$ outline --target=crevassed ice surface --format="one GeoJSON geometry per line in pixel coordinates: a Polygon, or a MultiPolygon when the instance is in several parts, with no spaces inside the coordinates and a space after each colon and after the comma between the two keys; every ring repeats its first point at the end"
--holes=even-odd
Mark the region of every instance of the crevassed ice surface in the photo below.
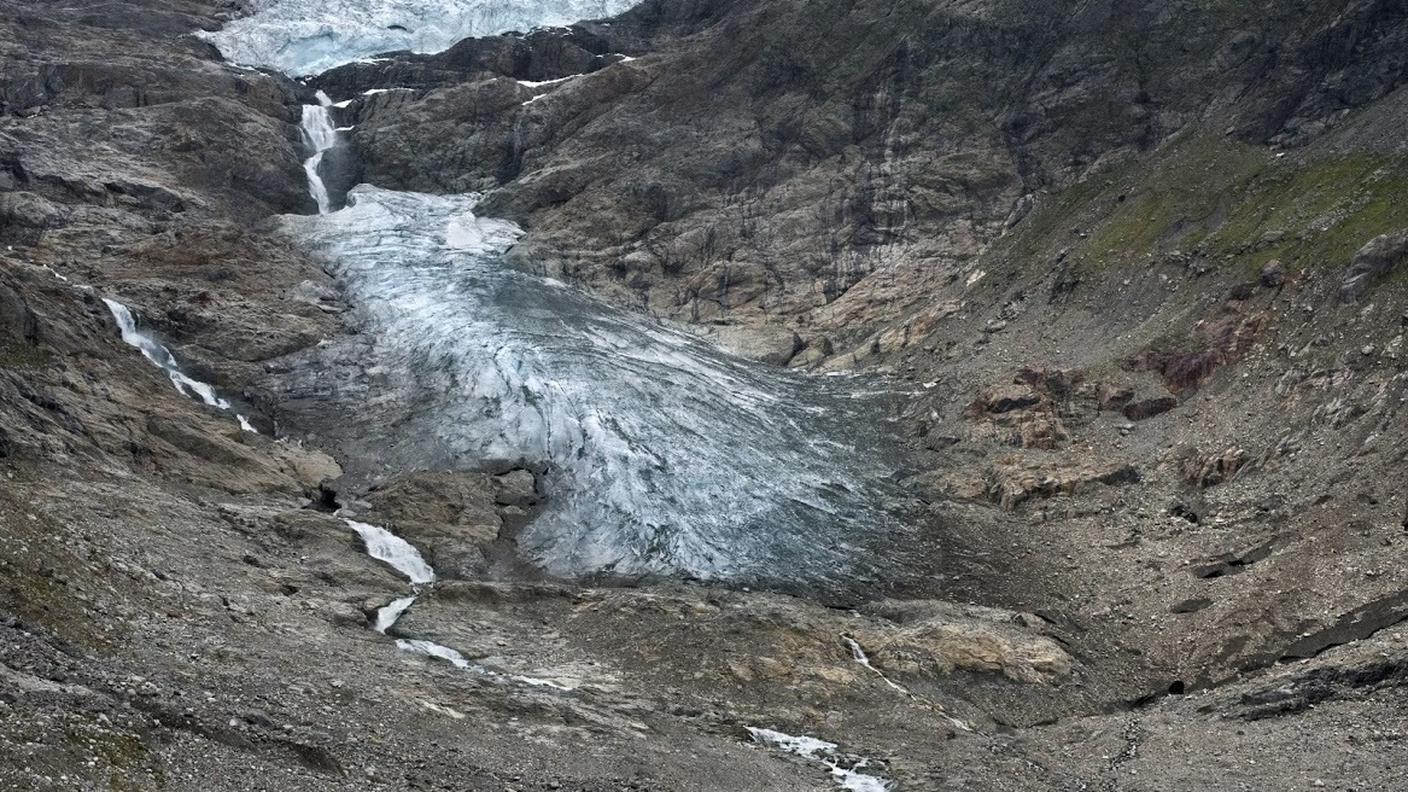
{"type": "Polygon", "coordinates": [[[227,60],[250,66],[267,66],[295,76],[309,75],[376,54],[400,50],[428,53],[443,51],[461,39],[545,26],[567,25],[581,20],[610,16],[627,10],[639,0],[264,0],[253,14],[232,21],[219,31],[196,34],[212,42],[227,60]]]}
{"type": "Polygon", "coordinates": [[[382,435],[378,453],[407,467],[451,467],[491,459],[546,467],[549,506],[517,538],[521,553],[552,573],[573,578],[603,572],[632,576],[690,576],[703,579],[802,582],[866,580],[874,544],[894,539],[894,524],[879,507],[894,460],[876,439],[893,431],[883,425],[883,395],[856,391],[855,379],[810,377],[733,358],[695,337],[617,309],[553,281],[507,268],[500,255],[520,234],[512,223],[473,215],[474,197],[391,192],[363,185],[351,191],[348,207],[329,215],[285,217],[289,232],[324,252],[357,308],[371,351],[363,364],[374,382],[343,397],[361,432],[382,435]]]}

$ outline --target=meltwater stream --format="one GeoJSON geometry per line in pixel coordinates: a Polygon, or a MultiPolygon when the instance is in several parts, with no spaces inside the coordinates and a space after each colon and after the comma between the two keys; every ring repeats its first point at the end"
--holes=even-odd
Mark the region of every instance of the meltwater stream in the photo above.
{"type": "Polygon", "coordinates": [[[335,147],[337,140],[337,133],[332,120],[330,109],[333,103],[324,91],[317,91],[316,96],[320,104],[303,106],[301,126],[306,143],[311,153],[304,163],[304,169],[308,178],[309,192],[316,202],[320,214],[327,214],[332,207],[328,189],[320,173],[320,167],[326,153],[335,147]]]}
{"type": "MultiPolygon", "coordinates": [[[[233,411],[231,403],[218,395],[213,386],[193,378],[182,371],[174,356],[167,347],[139,328],[136,317],[128,306],[111,298],[102,298],[118,325],[122,340],[139,351],[152,364],[162,369],[177,390],[184,395],[196,398],[206,405],[227,412],[233,411]]],[[[242,430],[257,434],[257,430],[243,414],[234,413],[242,430]]]]}
{"type": "Polygon", "coordinates": [[[861,584],[876,573],[877,546],[897,539],[895,523],[880,506],[888,496],[884,476],[895,464],[880,438],[888,435],[883,397],[860,390],[847,378],[818,378],[770,368],[733,357],[684,332],[629,314],[554,281],[512,270],[501,258],[521,232],[510,222],[474,216],[474,196],[437,196],[357,187],[345,208],[320,217],[286,216],[286,230],[323,253],[357,309],[370,350],[360,358],[361,381],[323,390],[314,407],[325,419],[352,434],[393,469],[452,469],[494,460],[546,469],[548,507],[518,537],[519,552],[554,575],[576,578],[597,573],[804,584],[861,584]]]}

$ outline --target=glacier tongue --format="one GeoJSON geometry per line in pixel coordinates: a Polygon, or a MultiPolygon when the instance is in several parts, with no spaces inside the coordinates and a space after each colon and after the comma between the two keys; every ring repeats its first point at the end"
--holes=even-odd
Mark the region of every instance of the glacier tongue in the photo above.
{"type": "Polygon", "coordinates": [[[549,507],[517,537],[521,553],[554,574],[573,578],[600,572],[631,576],[665,575],[748,582],[860,584],[874,569],[877,543],[886,543],[887,564],[897,564],[894,522],[878,508],[889,492],[883,478],[896,464],[877,438],[889,436],[882,394],[855,392],[850,378],[805,376],[733,358],[692,336],[609,306],[572,288],[510,269],[500,257],[521,233],[511,222],[475,217],[473,196],[433,196],[360,186],[350,193],[348,208],[323,216],[286,216],[289,231],[324,252],[359,310],[368,349],[355,357],[361,383],[314,382],[316,410],[331,428],[370,442],[387,470],[461,466],[493,459],[545,467],[549,507]]]}
{"type": "Polygon", "coordinates": [[[635,5],[637,0],[266,0],[252,15],[233,20],[220,31],[196,34],[212,42],[227,60],[244,65],[272,67],[294,76],[306,76],[379,53],[400,50],[428,53],[443,51],[461,39],[545,26],[566,25],[580,20],[615,15],[635,5]]]}

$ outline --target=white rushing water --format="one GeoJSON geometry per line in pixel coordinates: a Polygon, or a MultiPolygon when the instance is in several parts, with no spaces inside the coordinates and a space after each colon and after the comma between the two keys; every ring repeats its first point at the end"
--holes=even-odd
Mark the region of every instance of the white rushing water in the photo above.
{"type": "Polygon", "coordinates": [[[842,639],[851,651],[853,659],[858,663],[874,673],[890,687],[905,694],[910,696],[910,690],[895,682],[873,665],[861,645],[852,637],[842,635],[842,639]]]}
{"type": "MultiPolygon", "coordinates": [[[[232,411],[232,406],[229,401],[219,396],[211,385],[194,379],[183,372],[171,352],[162,344],[146,333],[139,329],[135,315],[127,306],[111,298],[102,298],[118,325],[124,342],[140,351],[147,360],[164,371],[176,389],[184,395],[198,399],[207,405],[223,411],[232,411]]],[[[244,415],[234,414],[242,430],[257,433],[256,429],[244,415]]]]}
{"type": "Polygon", "coordinates": [[[860,772],[868,765],[865,759],[849,757],[839,753],[837,744],[806,736],[795,736],[768,729],[748,727],[748,731],[754,740],[760,744],[787,752],[819,763],[828,768],[834,781],[843,789],[853,792],[888,792],[896,787],[894,783],[880,777],[860,772]]]}
{"type": "Polygon", "coordinates": [[[316,93],[319,104],[302,106],[301,128],[311,155],[304,161],[304,169],[307,176],[310,195],[315,199],[320,214],[327,214],[331,209],[331,202],[328,190],[319,170],[325,154],[337,144],[337,132],[331,116],[332,100],[321,90],[316,93]]]}
{"type": "Polygon", "coordinates": [[[396,643],[398,648],[404,651],[436,658],[443,660],[462,670],[485,671],[481,667],[474,665],[456,650],[430,641],[417,639],[398,639],[396,643]]]}
{"type": "Polygon", "coordinates": [[[378,609],[373,626],[376,632],[385,634],[417,600],[417,595],[411,595],[394,600],[389,604],[378,609]]]}
{"type": "MultiPolygon", "coordinates": [[[[391,566],[407,578],[413,589],[413,594],[395,599],[377,610],[371,628],[384,636],[418,600],[424,588],[433,585],[436,579],[434,571],[414,546],[385,528],[344,517],[343,521],[363,539],[368,555],[391,566]]],[[[535,677],[499,672],[470,661],[457,650],[429,640],[398,638],[395,645],[401,651],[444,660],[457,668],[495,679],[566,692],[575,688],[554,681],[535,677]]]]}
{"type": "Polygon", "coordinates": [[[221,31],[196,33],[214,44],[228,61],[248,66],[269,66],[293,76],[306,76],[380,53],[402,50],[424,53],[440,52],[465,38],[540,27],[566,25],[579,20],[609,16],[630,9],[638,0],[384,0],[261,0],[253,14],[231,21],[221,31]]]}
{"type": "Polygon", "coordinates": [[[423,585],[435,582],[434,571],[414,546],[382,527],[344,518],[344,522],[363,539],[369,555],[389,565],[408,578],[413,585],[423,585]]]}
{"type": "Polygon", "coordinates": [[[521,233],[512,223],[474,216],[474,197],[392,192],[362,185],[350,193],[348,207],[323,217],[286,217],[289,232],[327,254],[373,345],[364,382],[334,389],[346,402],[329,404],[325,380],[315,379],[317,419],[365,443],[386,464],[419,470],[495,459],[547,466],[548,508],[517,537],[521,552],[552,573],[573,578],[598,572],[742,580],[843,581],[863,584],[877,555],[863,547],[894,539],[893,522],[875,506],[885,498],[881,477],[894,461],[875,440],[889,430],[878,417],[884,407],[870,395],[854,393],[848,378],[816,378],[732,358],[695,337],[609,306],[568,287],[507,268],[500,257],[521,233]]]}

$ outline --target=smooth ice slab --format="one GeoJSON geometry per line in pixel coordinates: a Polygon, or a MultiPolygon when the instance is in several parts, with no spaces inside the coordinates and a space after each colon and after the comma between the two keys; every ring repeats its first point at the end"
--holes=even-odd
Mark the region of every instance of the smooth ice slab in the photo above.
{"type": "Polygon", "coordinates": [[[322,250],[358,312],[365,348],[346,355],[358,373],[336,383],[326,362],[301,367],[307,384],[291,388],[285,403],[310,405],[295,421],[362,446],[386,471],[470,467],[492,460],[546,468],[547,507],[517,538],[520,553],[554,574],[575,578],[598,574],[861,586],[880,574],[877,558],[898,567],[897,530],[882,508],[897,458],[877,438],[890,435],[883,395],[855,391],[854,379],[811,377],[733,358],[695,337],[604,304],[573,289],[505,267],[500,255],[520,234],[511,222],[475,217],[472,198],[392,192],[364,186],[352,191],[348,208],[323,216],[287,216],[288,232],[322,250]]]}
{"type": "Polygon", "coordinates": [[[264,0],[252,15],[234,20],[218,32],[196,34],[212,42],[227,60],[243,65],[270,67],[294,76],[310,75],[375,54],[401,50],[423,53],[440,52],[465,38],[569,24],[582,20],[609,16],[628,10],[637,0],[264,0]]]}

